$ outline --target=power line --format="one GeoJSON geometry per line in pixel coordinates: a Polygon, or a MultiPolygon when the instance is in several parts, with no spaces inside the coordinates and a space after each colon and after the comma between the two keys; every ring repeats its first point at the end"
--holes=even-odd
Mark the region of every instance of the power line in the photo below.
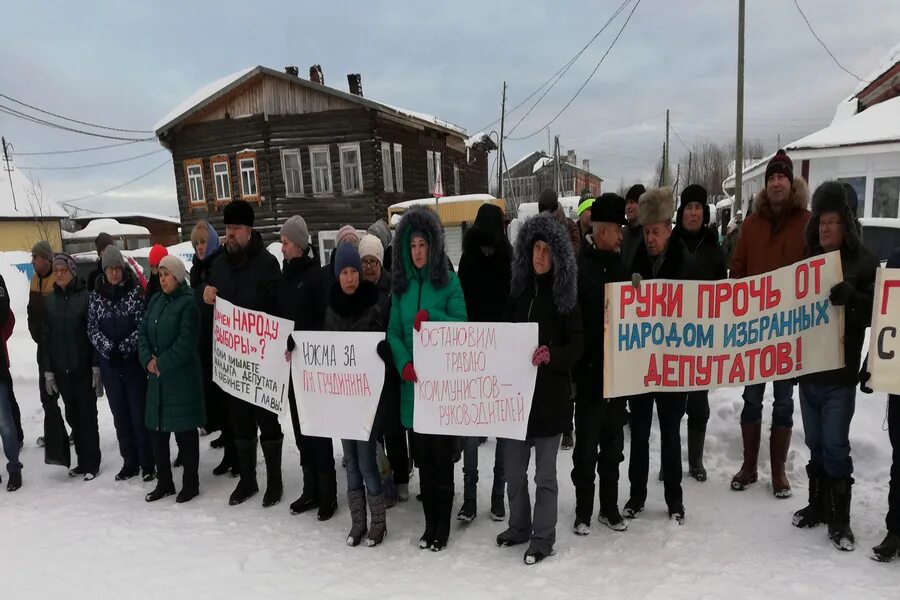
{"type": "Polygon", "coordinates": [[[87,195],[62,201],[59,204],[67,204],[78,201],[96,197],[120,189],[145,177],[150,175],[164,166],[170,163],[171,159],[167,158],[166,160],[150,170],[132,179],[121,184],[97,193],[87,195]]]}
{"type": "Polygon", "coordinates": [[[685,143],[670,122],[670,129],[675,136],[677,140],[681,143],[684,148],[690,152],[691,148],[685,143]]]}
{"type": "Polygon", "coordinates": [[[631,11],[616,36],[591,73],[582,85],[573,96],[559,112],[546,124],[527,136],[516,138],[507,138],[513,141],[519,141],[528,139],[540,133],[558,119],[570,106],[590,81],[619,39],[634,13],[642,0],[637,0],[631,11]]]}
{"type": "Polygon", "coordinates": [[[141,130],[118,128],[100,125],[63,116],[37,107],[11,97],[4,94],[0,93],[1,97],[31,109],[63,120],[82,125],[112,131],[131,133],[154,133],[153,131],[147,130],[141,130]]]}
{"type": "Polygon", "coordinates": [[[868,81],[863,79],[842,65],[821,38],[817,35],[810,22],[801,8],[797,0],[793,0],[797,9],[813,36],[825,50],[838,67],[862,83],[871,83],[868,81]]]}
{"type": "Polygon", "coordinates": [[[138,143],[138,140],[134,140],[98,146],[76,149],[36,152],[17,152],[11,153],[15,156],[41,156],[65,154],[78,153],[105,149],[129,145],[138,143]]]}
{"type": "Polygon", "coordinates": [[[154,139],[153,137],[141,138],[135,138],[109,135],[91,132],[73,128],[48,121],[22,112],[4,105],[0,105],[0,112],[28,121],[50,127],[62,130],[100,138],[125,141],[148,141],[154,139]]]}
{"type": "Polygon", "coordinates": [[[139,159],[166,151],[165,147],[139,155],[122,159],[104,162],[73,166],[53,167],[38,167],[18,166],[19,169],[24,170],[35,170],[58,171],[74,170],[97,167],[123,163],[139,159]]]}

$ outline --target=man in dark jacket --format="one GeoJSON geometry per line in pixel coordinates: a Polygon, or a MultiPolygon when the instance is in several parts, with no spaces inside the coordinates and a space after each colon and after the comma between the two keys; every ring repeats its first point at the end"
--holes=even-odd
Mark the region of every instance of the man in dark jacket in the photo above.
{"type": "MultiPolygon", "coordinates": [[[[223,214],[226,231],[226,253],[218,257],[212,264],[209,283],[200,289],[206,304],[214,305],[218,296],[242,308],[277,314],[277,287],[281,275],[276,258],[266,251],[261,235],[253,230],[254,212],[249,202],[238,200],[226,205],[223,214]]],[[[277,414],[232,396],[230,411],[234,427],[237,453],[241,476],[238,484],[228,501],[230,505],[240,504],[259,492],[256,475],[257,447],[257,427],[267,470],[267,487],[262,503],[266,507],[274,505],[280,501],[283,490],[281,472],[281,460],[283,437],[277,414]]]]}
{"type": "MultiPolygon", "coordinates": [[[[682,475],[680,425],[685,412],[686,394],[654,392],[630,398],[631,455],[629,465],[630,497],[623,510],[626,518],[634,518],[643,510],[646,499],[649,464],[648,450],[654,402],[656,406],[661,436],[663,481],[669,516],[682,524],[685,516],[681,483],[682,475]]],[[[671,238],[674,203],[671,190],[667,188],[656,188],[642,194],[639,201],[639,216],[645,237],[636,251],[632,266],[632,280],[637,286],[642,279],[664,279],[681,280],[693,278],[691,259],[683,244],[671,238]]]]}
{"type": "Polygon", "coordinates": [[[586,238],[578,259],[578,293],[585,338],[588,342],[576,372],[577,389],[575,415],[575,444],[571,476],[576,492],[576,514],[574,530],[577,535],[589,535],[593,509],[594,487],[594,472],[599,474],[600,522],[615,530],[623,530],[627,527],[618,509],[619,464],[623,461],[624,431],[626,400],[622,398],[604,399],[603,394],[603,368],[605,289],[607,283],[627,280],[627,275],[622,267],[619,252],[622,240],[622,227],[625,223],[624,199],[613,193],[605,193],[596,200],[590,210],[592,231],[586,238]]]}
{"type": "MultiPolygon", "coordinates": [[[[672,234],[672,239],[680,242],[693,257],[694,279],[705,280],[719,280],[727,278],[724,253],[718,241],[716,230],[709,227],[710,215],[707,190],[699,185],[693,184],[688,186],[682,191],[680,204],[676,216],[676,224],[672,234]]],[[[706,428],[710,413],[708,395],[708,390],[689,392],[687,398],[688,463],[690,475],[698,481],[704,481],[708,478],[703,462],[706,428]]]]}
{"type": "Polygon", "coordinates": [[[97,279],[103,274],[102,261],[102,254],[106,247],[114,244],[114,240],[110,234],[102,232],[95,238],[95,247],[97,254],[96,269],[91,272],[88,277],[87,284],[88,292],[94,291],[96,286],[97,279]]]}
{"type": "MultiPolygon", "coordinates": [[[[509,294],[511,274],[512,249],[505,234],[502,210],[497,206],[485,203],[479,209],[472,227],[466,232],[458,274],[466,301],[466,307],[469,320],[475,322],[502,322],[504,310],[509,294]]],[[[481,437],[465,437],[464,442],[464,501],[457,516],[460,521],[471,522],[477,515],[478,449],[481,437]]],[[[494,474],[491,498],[491,515],[494,520],[503,520],[505,516],[504,498],[505,478],[503,462],[503,441],[498,439],[495,451],[494,474]]]]}
{"type": "Polygon", "coordinates": [[[871,323],[875,278],[879,262],[861,242],[853,213],[846,201],[844,190],[837,181],[827,181],[818,187],[812,198],[812,215],[806,227],[807,255],[814,256],[836,251],[840,251],[843,280],[831,289],[829,299],[834,306],[844,306],[844,347],[845,367],[800,378],[799,392],[806,444],[810,451],[810,461],[807,466],[809,481],[809,506],[795,513],[793,523],[799,527],[811,527],[827,520],[829,540],[840,550],[854,550],[855,540],[850,525],[850,503],[853,467],[850,455],[849,430],[854,411],[861,352],[866,329],[871,323]],[[823,510],[827,505],[829,512],[823,510]]]}
{"type": "Polygon", "coordinates": [[[621,248],[621,252],[622,264],[626,270],[630,269],[633,260],[638,247],[641,243],[643,239],[643,229],[639,217],[638,208],[639,198],[646,190],[644,186],[640,184],[634,184],[627,192],[625,198],[626,203],[625,210],[625,216],[627,220],[627,226],[623,232],[623,240],[621,248]]]}

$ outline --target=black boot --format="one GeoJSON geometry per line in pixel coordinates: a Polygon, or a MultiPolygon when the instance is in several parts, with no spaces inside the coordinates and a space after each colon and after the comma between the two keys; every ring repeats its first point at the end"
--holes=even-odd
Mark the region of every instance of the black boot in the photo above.
{"type": "Polygon", "coordinates": [[[12,492],[16,491],[22,487],[22,476],[21,471],[9,472],[9,479],[7,483],[7,491],[12,492]]]}
{"type": "Polygon", "coordinates": [[[432,551],[437,552],[444,550],[447,546],[449,538],[451,523],[453,496],[453,487],[440,486],[435,489],[434,511],[435,527],[434,538],[430,548],[432,551]]]}
{"type": "Polygon", "coordinates": [[[267,485],[263,500],[263,507],[270,507],[279,503],[282,497],[283,491],[282,473],[281,469],[283,436],[275,440],[262,441],[261,444],[266,466],[267,485]]]}
{"type": "Polygon", "coordinates": [[[873,559],[882,562],[889,562],[900,555],[900,536],[895,532],[889,531],[883,541],[877,546],[873,548],[873,559]]]}
{"type": "Polygon", "coordinates": [[[593,501],[595,486],[582,485],[575,488],[576,503],[575,512],[575,522],[573,528],[574,533],[578,535],[589,535],[593,510],[593,501]]]}
{"type": "Polygon", "coordinates": [[[850,509],[854,479],[850,477],[842,478],[833,478],[826,476],[826,492],[829,496],[831,513],[828,522],[828,537],[836,548],[843,551],[851,551],[855,549],[855,538],[850,526],[850,509]]]}
{"type": "Polygon", "coordinates": [[[183,464],[182,487],[176,498],[176,503],[184,503],[188,502],[199,495],[199,433],[195,431],[190,431],[185,434],[176,434],[176,438],[179,442],[179,454],[181,455],[183,464]]]}
{"type": "Polygon", "coordinates": [[[423,486],[419,495],[422,505],[425,518],[425,530],[420,538],[419,543],[420,549],[426,549],[431,547],[434,541],[436,524],[434,506],[434,493],[432,488],[423,486]]]}
{"type": "Polygon", "coordinates": [[[491,499],[491,508],[490,512],[491,520],[496,521],[503,521],[506,517],[506,513],[504,499],[504,494],[492,494],[491,499]]]}
{"type": "Polygon", "coordinates": [[[290,512],[295,515],[302,513],[318,507],[318,479],[315,469],[309,465],[302,465],[303,479],[303,487],[301,496],[290,505],[290,512]]]}
{"type": "Polygon", "coordinates": [[[618,507],[618,481],[608,480],[601,480],[599,488],[599,492],[600,510],[598,516],[599,522],[616,531],[625,531],[627,528],[627,524],[624,518],[620,513],[618,507]]]}
{"type": "Polygon", "coordinates": [[[705,441],[705,429],[688,429],[688,460],[690,476],[699,482],[703,482],[707,480],[707,472],[703,464],[703,457],[705,441]]]}
{"type": "Polygon", "coordinates": [[[806,469],[809,481],[809,497],[807,506],[795,512],[792,521],[793,525],[800,528],[811,528],[825,522],[826,511],[824,506],[823,479],[823,474],[818,466],[811,462],[807,464],[806,469]]]}
{"type": "Polygon", "coordinates": [[[477,502],[475,498],[471,498],[469,499],[465,499],[457,515],[457,520],[465,522],[473,522],[477,515],[477,502]]]}
{"type": "Polygon", "coordinates": [[[336,473],[332,468],[323,473],[319,473],[318,492],[318,504],[317,519],[320,521],[327,521],[333,516],[337,509],[336,490],[336,473]]]}
{"type": "Polygon", "coordinates": [[[223,448],[227,446],[226,436],[224,432],[218,437],[210,442],[210,447],[214,449],[223,448]]]}
{"type": "Polygon", "coordinates": [[[175,487],[173,481],[170,461],[169,440],[169,434],[157,431],[151,432],[152,438],[154,459],[156,463],[157,479],[157,483],[155,489],[151,492],[145,495],[145,502],[154,502],[175,494],[175,487]]]}
{"type": "Polygon", "coordinates": [[[240,469],[240,479],[229,500],[229,505],[238,505],[257,494],[259,490],[256,475],[257,441],[255,438],[251,440],[235,440],[238,461],[240,469]]]}
{"type": "Polygon", "coordinates": [[[213,474],[216,476],[220,476],[232,471],[233,475],[239,475],[239,467],[237,463],[236,450],[232,439],[232,441],[224,443],[224,451],[222,460],[219,465],[213,469],[213,474]]]}
{"type": "Polygon", "coordinates": [[[368,531],[367,527],[366,494],[364,489],[350,490],[347,495],[348,506],[351,516],[351,529],[348,535],[346,542],[348,546],[358,546],[368,531]]]}

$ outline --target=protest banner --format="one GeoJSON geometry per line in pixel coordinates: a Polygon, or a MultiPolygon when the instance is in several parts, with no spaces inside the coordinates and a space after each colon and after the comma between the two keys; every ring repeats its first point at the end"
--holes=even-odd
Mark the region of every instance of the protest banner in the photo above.
{"type": "Polygon", "coordinates": [[[221,298],[217,298],[214,308],[213,349],[213,381],[229,395],[279,414],[285,410],[290,371],[290,365],[284,355],[288,338],[293,329],[293,321],[272,316],[262,312],[241,308],[221,298]]]}
{"type": "Polygon", "coordinates": [[[316,437],[338,437],[344,439],[367,441],[370,437],[385,378],[385,363],[376,350],[378,343],[386,338],[383,332],[328,332],[300,331],[293,334],[295,343],[291,364],[292,382],[297,408],[300,428],[304,435],[316,437]]]}
{"type": "Polygon", "coordinates": [[[466,436],[488,436],[524,440],[532,403],[537,371],[530,361],[538,343],[538,325],[533,323],[424,322],[418,332],[413,332],[414,346],[413,361],[418,379],[415,388],[414,430],[421,433],[466,436]]]}
{"type": "Polygon", "coordinates": [[[607,284],[605,314],[604,393],[605,397],[617,397],[657,391],[687,391],[739,386],[784,379],[843,367],[843,308],[832,306],[828,299],[831,288],[842,280],[840,254],[833,252],[804,260],[769,273],[742,279],[711,281],[647,280],[636,286],[629,282],[607,284]]]}
{"type": "Polygon", "coordinates": [[[896,394],[900,394],[900,359],[897,354],[900,349],[900,342],[897,338],[900,327],[900,269],[890,269],[880,268],[878,272],[875,285],[868,357],[868,369],[871,375],[869,385],[873,390],[896,394]]]}

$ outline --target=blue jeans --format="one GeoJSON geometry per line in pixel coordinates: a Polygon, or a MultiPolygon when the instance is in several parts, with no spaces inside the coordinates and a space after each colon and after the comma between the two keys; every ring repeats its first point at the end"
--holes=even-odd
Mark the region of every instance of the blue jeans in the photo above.
{"type": "Polygon", "coordinates": [[[12,407],[12,399],[10,383],[0,381],[0,437],[7,461],[7,471],[11,473],[22,471],[22,465],[19,460],[20,444],[13,416],[12,407]]]}
{"type": "MultiPolygon", "coordinates": [[[[478,457],[478,451],[481,437],[466,437],[463,442],[464,448],[463,459],[464,499],[477,499],[477,484],[479,480],[478,457]]],[[[505,440],[497,437],[496,442],[494,466],[493,471],[494,476],[492,488],[492,495],[503,495],[506,482],[504,464],[504,451],[503,447],[505,440]]]]}
{"type": "MultiPolygon", "coordinates": [[[[794,408],[792,395],[793,391],[793,384],[790,380],[772,381],[774,400],[772,421],[774,426],[793,427],[793,412],[794,408]]],[[[759,423],[762,419],[762,411],[763,399],[766,383],[746,386],[743,395],[744,405],[741,415],[741,424],[759,423]]]]}
{"type": "Polygon", "coordinates": [[[381,478],[376,461],[376,448],[375,443],[367,441],[347,440],[342,440],[342,444],[346,465],[348,492],[357,490],[364,489],[371,495],[378,495],[382,494],[381,478]]]}
{"type": "Polygon", "coordinates": [[[811,383],[800,383],[800,403],[806,443],[811,453],[811,462],[823,468],[827,475],[834,478],[849,477],[854,470],[850,454],[849,433],[850,425],[855,409],[856,385],[834,385],[811,383]]]}

